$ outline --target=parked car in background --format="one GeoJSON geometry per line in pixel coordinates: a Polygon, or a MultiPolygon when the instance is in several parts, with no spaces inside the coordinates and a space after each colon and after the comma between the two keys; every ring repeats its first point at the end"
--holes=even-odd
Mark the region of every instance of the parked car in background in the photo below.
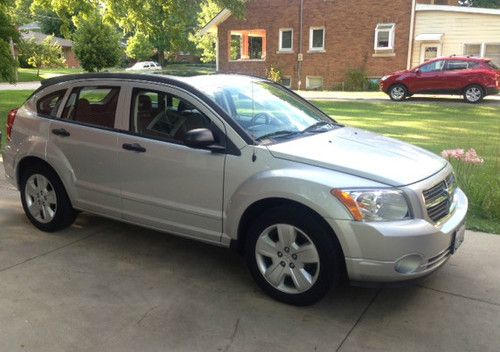
{"type": "Polygon", "coordinates": [[[485,96],[490,95],[498,94],[500,87],[500,68],[495,65],[491,60],[482,58],[463,57],[451,56],[453,57],[440,58],[429,61],[411,70],[399,71],[383,77],[380,83],[380,87],[382,91],[389,95],[392,100],[397,101],[402,101],[414,94],[440,94],[463,95],[465,101],[469,103],[479,103],[485,96]]]}
{"type": "Polygon", "coordinates": [[[7,144],[3,152],[3,162],[8,180],[19,189],[25,213],[34,226],[45,231],[55,231],[71,225],[80,210],[233,249],[244,255],[253,276],[263,290],[276,299],[296,305],[312,304],[322,297],[345,276],[353,281],[391,282],[420,278],[438,269],[455,253],[464,239],[467,198],[457,186],[451,165],[439,156],[409,144],[358,129],[343,126],[290,90],[264,79],[235,75],[215,75],[184,78],[137,74],[88,74],[57,77],[45,81],[23,106],[9,113],[7,124],[7,144]]]}
{"type": "Polygon", "coordinates": [[[157,63],[152,61],[149,61],[145,62],[139,62],[135,63],[132,67],[126,69],[126,71],[131,71],[150,70],[160,70],[163,68],[157,63]]]}

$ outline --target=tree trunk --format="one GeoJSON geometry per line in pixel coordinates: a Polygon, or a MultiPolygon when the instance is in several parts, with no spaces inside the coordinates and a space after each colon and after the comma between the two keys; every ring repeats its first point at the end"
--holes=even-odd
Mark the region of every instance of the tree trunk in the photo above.
{"type": "Polygon", "coordinates": [[[159,65],[163,67],[164,66],[165,58],[165,54],[163,50],[158,50],[158,61],[159,65]]]}

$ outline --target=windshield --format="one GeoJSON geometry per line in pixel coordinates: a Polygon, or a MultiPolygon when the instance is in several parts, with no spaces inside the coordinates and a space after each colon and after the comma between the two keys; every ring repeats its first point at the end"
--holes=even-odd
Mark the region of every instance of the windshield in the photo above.
{"type": "Polygon", "coordinates": [[[314,133],[325,132],[338,126],[334,120],[291,92],[276,84],[269,82],[244,79],[237,79],[225,80],[221,78],[220,81],[213,81],[209,84],[202,84],[196,86],[223,109],[246,131],[257,141],[274,140],[285,138],[291,138],[303,136],[307,133],[314,133]]]}

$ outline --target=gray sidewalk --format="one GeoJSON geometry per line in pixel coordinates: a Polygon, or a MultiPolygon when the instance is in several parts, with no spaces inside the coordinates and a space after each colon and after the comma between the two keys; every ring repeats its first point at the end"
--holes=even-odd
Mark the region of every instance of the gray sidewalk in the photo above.
{"type": "Polygon", "coordinates": [[[82,213],[71,228],[58,233],[49,234],[40,232],[30,225],[21,208],[18,193],[4,181],[3,166],[0,162],[0,350],[8,351],[209,351],[498,351],[500,344],[500,279],[498,264],[500,260],[500,236],[469,232],[463,245],[442,269],[426,281],[415,287],[372,289],[345,286],[330,294],[318,304],[312,307],[298,308],[278,303],[264,295],[253,282],[242,260],[230,251],[82,213]]]}
{"type": "Polygon", "coordinates": [[[40,85],[40,82],[20,82],[16,84],[0,83],[0,91],[5,90],[33,90],[37,89],[40,85]]]}

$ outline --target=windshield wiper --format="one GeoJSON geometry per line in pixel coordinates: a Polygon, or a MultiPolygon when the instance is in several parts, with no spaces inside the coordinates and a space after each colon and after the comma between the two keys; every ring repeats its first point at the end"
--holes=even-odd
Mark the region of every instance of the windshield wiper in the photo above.
{"type": "Polygon", "coordinates": [[[266,134],[255,139],[259,141],[260,141],[264,139],[275,137],[287,137],[296,134],[300,133],[302,132],[294,131],[284,130],[281,130],[266,134]]]}
{"type": "Polygon", "coordinates": [[[303,130],[300,133],[302,134],[310,132],[319,132],[318,129],[325,126],[339,126],[332,122],[324,121],[319,121],[303,130]]]}

